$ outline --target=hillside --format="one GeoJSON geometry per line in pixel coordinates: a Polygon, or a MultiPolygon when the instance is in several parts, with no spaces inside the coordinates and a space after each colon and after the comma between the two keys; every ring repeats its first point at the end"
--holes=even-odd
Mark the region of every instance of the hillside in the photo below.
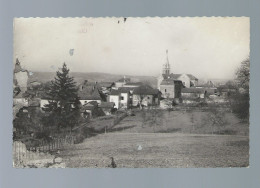
{"type": "MultiPolygon", "coordinates": [[[[74,78],[77,83],[78,84],[82,83],[85,80],[87,80],[91,82],[95,82],[95,81],[99,82],[103,81],[108,82],[112,82],[116,81],[124,76],[124,75],[118,75],[106,73],[102,73],[92,72],[88,73],[76,72],[72,72],[70,75],[74,77],[74,78]]],[[[56,73],[54,72],[34,72],[32,76],[30,76],[29,80],[35,80],[42,83],[50,81],[54,79],[56,73]]],[[[149,83],[151,86],[156,87],[157,82],[156,77],[150,76],[135,76],[125,75],[127,77],[131,78],[131,81],[136,82],[140,82],[149,83]]]]}

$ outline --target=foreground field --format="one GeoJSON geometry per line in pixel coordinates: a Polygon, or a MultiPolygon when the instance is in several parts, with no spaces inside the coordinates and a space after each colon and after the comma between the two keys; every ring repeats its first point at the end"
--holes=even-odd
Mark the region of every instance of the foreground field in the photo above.
{"type": "Polygon", "coordinates": [[[114,127],[112,131],[116,131],[136,133],[182,133],[189,134],[187,133],[196,134],[207,134],[230,135],[238,135],[249,136],[249,126],[246,122],[241,122],[235,115],[229,112],[222,113],[217,115],[211,112],[193,111],[173,111],[169,112],[167,111],[147,112],[143,113],[139,111],[135,112],[135,116],[129,116],[122,120],[119,124],[114,127]],[[219,125],[215,122],[220,121],[222,122],[219,125]]]}
{"type": "Polygon", "coordinates": [[[110,157],[114,157],[117,167],[126,168],[164,167],[162,168],[175,167],[245,167],[249,166],[249,141],[248,136],[228,135],[211,135],[171,133],[108,133],[85,139],[83,143],[70,146],[61,152],[60,155],[64,160],[66,166],[74,168],[79,167],[95,167],[102,168],[110,166],[111,161],[110,157]]]}

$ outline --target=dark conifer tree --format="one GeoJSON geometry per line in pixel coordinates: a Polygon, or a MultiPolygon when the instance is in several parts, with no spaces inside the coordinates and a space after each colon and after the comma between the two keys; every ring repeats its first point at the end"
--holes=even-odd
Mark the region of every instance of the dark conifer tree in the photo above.
{"type": "Polygon", "coordinates": [[[49,90],[46,93],[49,99],[49,104],[45,105],[45,106],[44,110],[50,113],[49,114],[46,118],[45,116],[44,120],[45,124],[52,125],[58,128],[58,129],[67,127],[71,128],[77,124],[76,118],[80,117],[75,115],[81,113],[79,112],[80,108],[78,106],[79,101],[77,95],[77,89],[75,81],[74,83],[74,78],[69,76],[69,70],[64,62],[63,66],[60,71],[58,71],[57,70],[55,79],[51,82],[49,90]]]}

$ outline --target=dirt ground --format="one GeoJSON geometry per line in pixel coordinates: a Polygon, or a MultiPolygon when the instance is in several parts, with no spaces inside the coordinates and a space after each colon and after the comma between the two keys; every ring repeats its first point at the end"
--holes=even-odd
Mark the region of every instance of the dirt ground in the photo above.
{"type": "Polygon", "coordinates": [[[81,167],[102,168],[107,167],[112,163],[110,157],[114,157],[117,167],[126,168],[135,168],[158,167],[166,168],[173,167],[245,167],[249,166],[249,140],[247,136],[227,135],[208,135],[173,133],[107,133],[86,139],[82,143],[71,146],[62,151],[60,155],[68,167],[74,168],[81,167]]]}

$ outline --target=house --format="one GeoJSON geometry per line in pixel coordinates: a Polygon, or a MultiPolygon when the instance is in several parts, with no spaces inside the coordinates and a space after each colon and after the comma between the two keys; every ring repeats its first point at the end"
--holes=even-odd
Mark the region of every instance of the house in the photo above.
{"type": "Polygon", "coordinates": [[[116,105],[114,107],[117,109],[119,109],[120,103],[120,96],[121,98],[119,91],[115,89],[111,90],[111,91],[109,95],[108,100],[110,102],[112,102],[116,105]]]}
{"type": "Polygon", "coordinates": [[[89,82],[86,80],[85,79],[84,83],[79,86],[78,95],[80,101],[82,105],[86,104],[92,101],[96,101],[99,105],[102,101],[106,100],[104,95],[101,92],[99,86],[95,81],[95,83],[91,82],[89,82]]]}
{"type": "Polygon", "coordinates": [[[171,99],[177,98],[181,98],[181,91],[183,87],[182,82],[182,81],[169,78],[170,79],[164,79],[160,84],[160,92],[162,93],[162,97],[164,98],[171,99]]]}
{"type": "Polygon", "coordinates": [[[124,77],[115,82],[115,86],[116,88],[123,87],[126,83],[130,82],[130,78],[126,78],[124,75],[124,77]]]}
{"type": "Polygon", "coordinates": [[[206,82],[205,84],[197,85],[196,88],[203,88],[205,91],[205,95],[209,96],[214,95],[219,95],[219,93],[217,87],[215,87],[215,84],[211,81],[206,82]]]}
{"type": "Polygon", "coordinates": [[[143,85],[138,87],[133,90],[132,105],[133,106],[139,106],[141,105],[146,106],[155,105],[159,105],[160,101],[161,92],[157,89],[155,89],[148,85],[143,85]]]}
{"type": "Polygon", "coordinates": [[[120,108],[129,108],[129,107],[131,103],[130,96],[131,98],[131,93],[133,90],[133,88],[121,87],[117,88],[119,89],[113,89],[109,95],[109,100],[107,101],[112,102],[116,103],[115,104],[115,108],[119,109],[120,108]]]}
{"type": "Polygon", "coordinates": [[[92,101],[90,102],[85,104],[80,108],[81,116],[86,119],[91,119],[96,117],[99,116],[98,103],[96,101],[92,101]]]}
{"type": "Polygon", "coordinates": [[[192,99],[190,100],[197,99],[204,99],[206,94],[206,90],[203,88],[183,88],[181,92],[181,95],[183,100],[188,99],[192,99]]]}
{"type": "Polygon", "coordinates": [[[98,107],[103,110],[103,111],[105,114],[106,115],[111,115],[114,109],[115,103],[113,102],[101,102],[101,103],[98,107]]]}

